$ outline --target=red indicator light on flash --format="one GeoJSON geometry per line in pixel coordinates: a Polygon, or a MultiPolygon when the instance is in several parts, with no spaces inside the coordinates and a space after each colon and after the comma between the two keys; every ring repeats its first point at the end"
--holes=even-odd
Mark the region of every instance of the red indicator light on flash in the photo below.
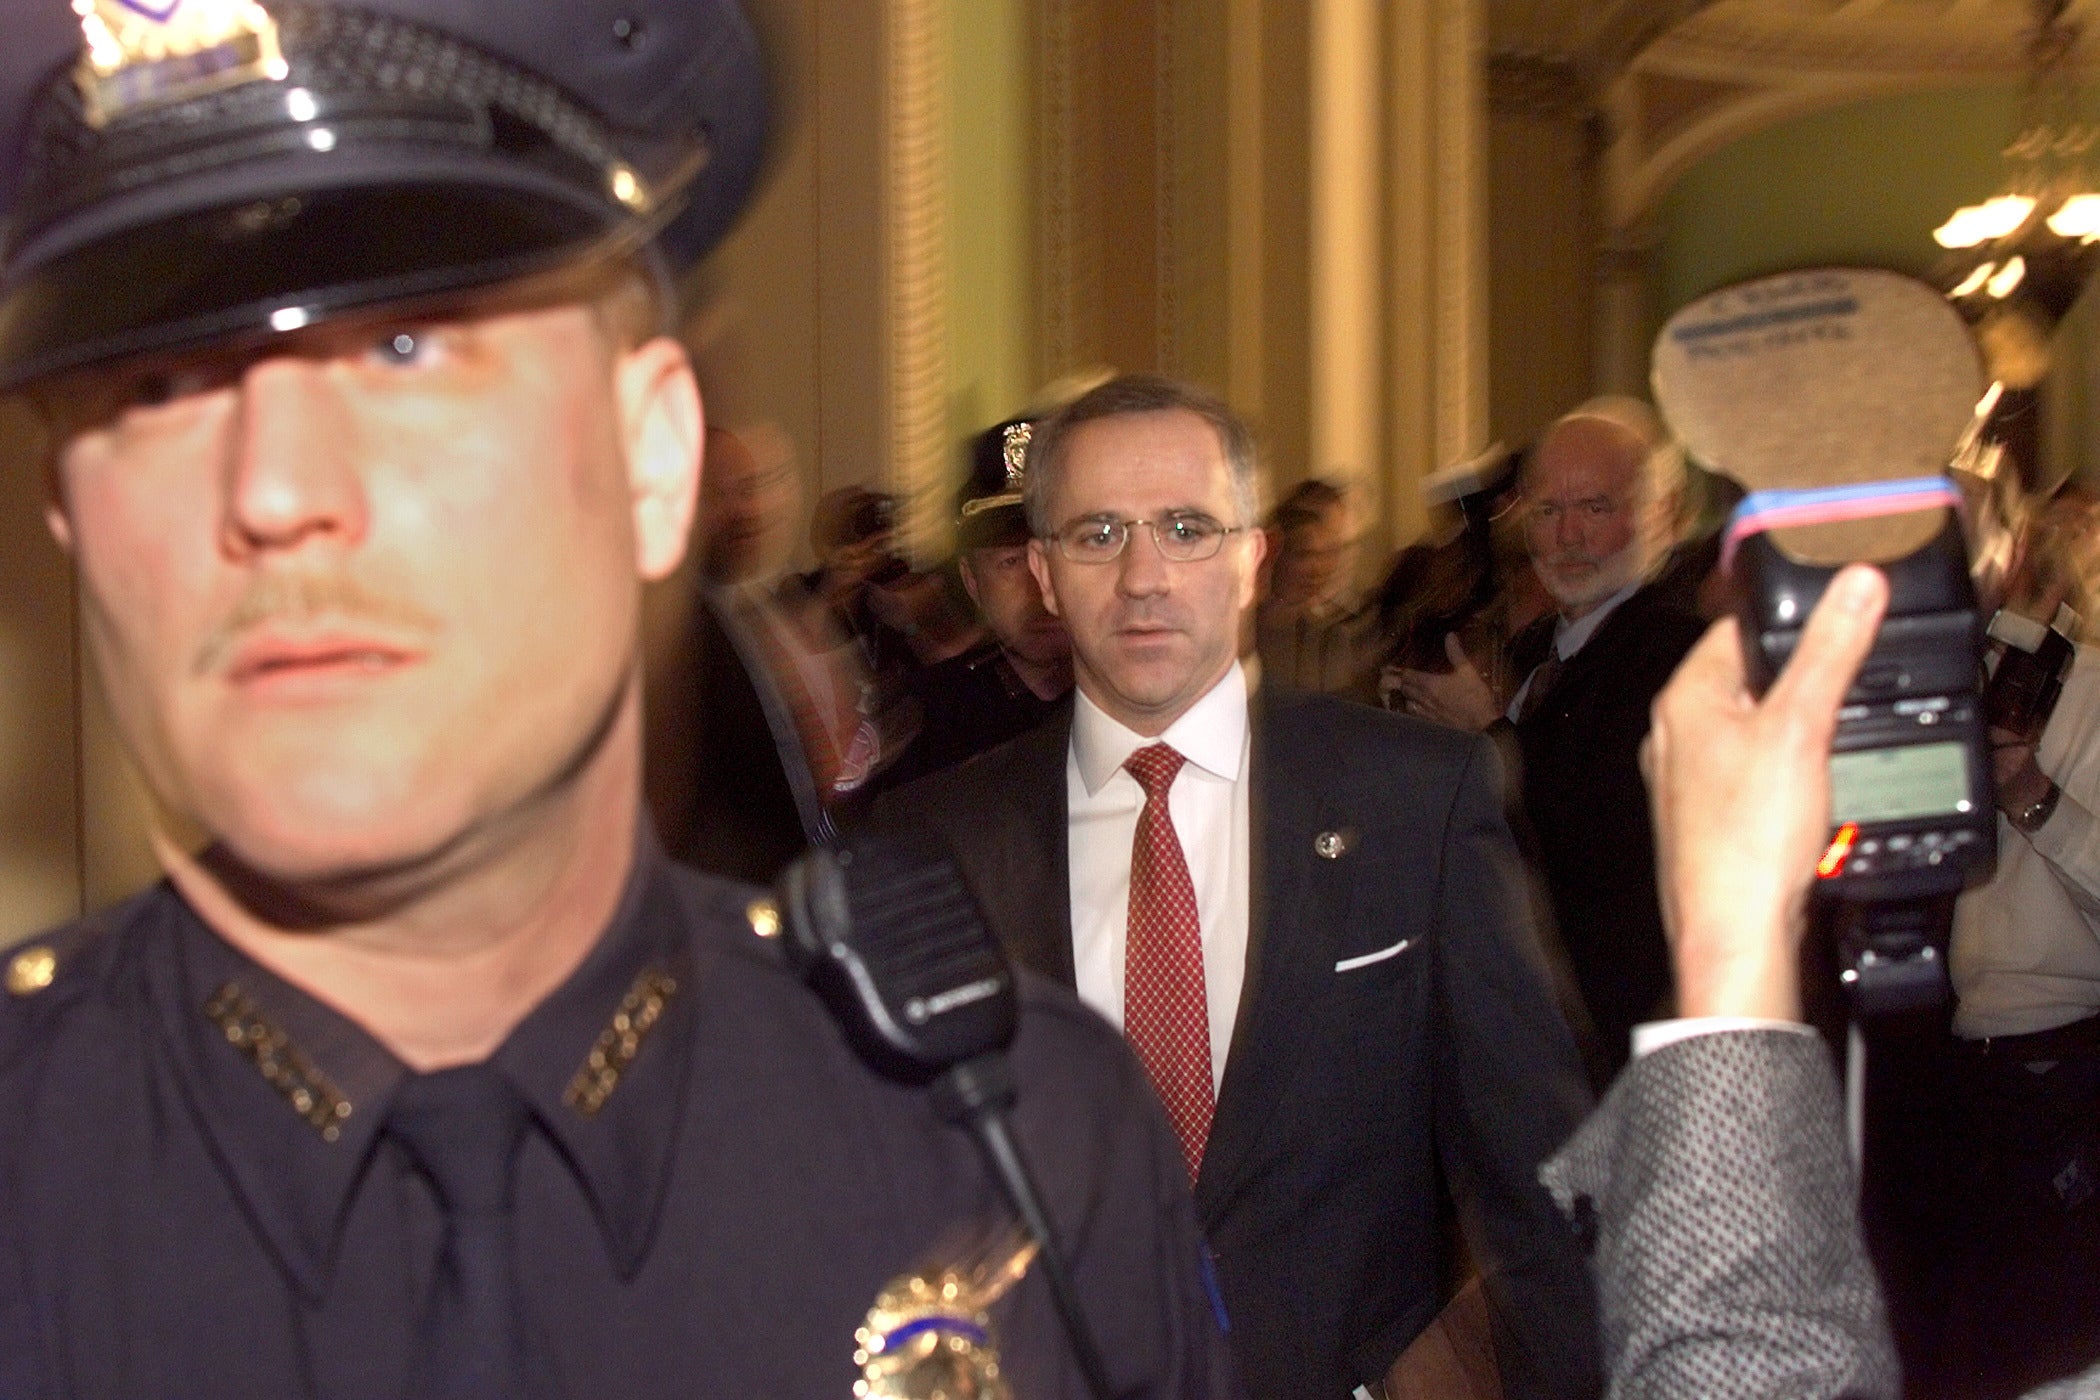
{"type": "Polygon", "coordinates": [[[1856,823],[1845,823],[1838,828],[1816,867],[1818,876],[1824,878],[1833,877],[1841,873],[1857,837],[1858,829],[1856,823]]]}

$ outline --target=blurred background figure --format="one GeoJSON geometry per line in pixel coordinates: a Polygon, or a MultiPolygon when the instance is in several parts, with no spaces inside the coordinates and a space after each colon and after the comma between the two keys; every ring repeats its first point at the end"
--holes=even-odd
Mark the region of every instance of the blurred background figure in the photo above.
{"type": "Polygon", "coordinates": [[[697,524],[700,569],[708,584],[725,587],[759,577],[779,565],[801,498],[794,444],[775,422],[759,421],[733,430],[717,424],[709,424],[697,524]]]}
{"type": "Polygon", "coordinates": [[[1512,734],[1519,767],[1521,802],[1564,951],[1594,1030],[1603,1073],[1612,1075],[1627,1061],[1631,1028],[1668,1008],[1670,974],[1654,880],[1653,840],[1638,760],[1653,699],[1704,628],[1698,617],[1681,609],[1653,581],[1672,549],[1684,478],[1683,452],[1645,402],[1613,395],[1587,401],[1551,425],[1521,468],[1522,518],[1531,566],[1555,608],[1529,625],[1511,644],[1511,673],[1525,677],[1505,705],[1453,634],[1447,634],[1445,670],[1399,668],[1390,682],[1413,713],[1478,732],[1494,729],[1512,734]]]}
{"type": "Polygon", "coordinates": [[[957,504],[957,570],[990,635],[974,648],[916,672],[909,689],[922,710],[919,731],[899,760],[883,773],[881,784],[885,788],[951,765],[1023,733],[1048,717],[1073,686],[1070,637],[1063,622],[1048,611],[1027,562],[1029,533],[1021,496],[1036,415],[999,423],[971,440],[957,504]]]}
{"type": "Polygon", "coordinates": [[[1265,525],[1270,553],[1263,574],[1263,592],[1254,614],[1254,645],[1264,680],[1312,691],[1340,693],[1359,687],[1367,664],[1353,586],[1359,526],[1344,489],[1318,478],[1302,481],[1272,510],[1265,525]]]}
{"type": "MultiPolygon", "coordinates": [[[[709,424],[697,534],[700,573],[680,661],[651,683],[654,724],[650,790],[661,836],[670,854],[708,872],[767,883],[806,845],[830,838],[887,756],[901,750],[914,722],[910,708],[886,702],[860,644],[829,597],[779,572],[801,501],[795,446],[776,425],[764,421],[733,427],[709,424]]],[[[881,569],[885,539],[841,551],[862,580],[881,569]]]]}
{"type": "Polygon", "coordinates": [[[2100,752],[2100,655],[2088,644],[2093,566],[2100,549],[2088,494],[2069,485],[2045,499],[2024,495],[2010,473],[1983,479],[1957,474],[1968,493],[1980,612],[1990,620],[1986,695],[1999,819],[1997,873],[1956,903],[1949,965],[1956,997],[1950,1025],[1937,1015],[1921,1050],[1916,1032],[1890,1045],[1869,1155],[1871,1226],[1887,1282],[1910,1394],[1928,1397],[2007,1397],[2100,1360],[2100,1105],[2100,752]]]}
{"type": "Polygon", "coordinates": [[[1525,626],[1551,609],[1551,600],[1539,585],[1526,557],[1517,509],[1523,450],[1509,451],[1498,441],[1479,455],[1438,472],[1423,483],[1424,497],[1436,517],[1424,539],[1400,551],[1372,598],[1370,622],[1381,667],[1374,684],[1378,700],[1389,707],[1398,702],[1398,677],[1404,670],[1443,671],[1452,666],[1446,638],[1452,634],[1503,708],[1523,676],[1510,674],[1509,644],[1525,626]]]}
{"type": "Polygon", "coordinates": [[[765,660],[766,615],[774,609],[767,580],[775,574],[800,503],[799,478],[792,444],[776,426],[760,422],[736,430],[711,422],[707,429],[696,550],[700,571],[685,626],[688,639],[676,663],[653,681],[651,792],[661,836],[671,855],[714,873],[755,881],[768,879],[805,847],[823,809],[816,782],[786,701],[765,660]]]}
{"type": "Polygon", "coordinates": [[[816,569],[789,582],[830,611],[832,625],[857,642],[866,670],[894,697],[907,689],[913,673],[968,650],[982,639],[983,631],[940,573],[917,571],[906,557],[898,540],[899,504],[895,495],[850,485],[830,491],[818,500],[810,522],[810,542],[818,561],[816,569]]]}

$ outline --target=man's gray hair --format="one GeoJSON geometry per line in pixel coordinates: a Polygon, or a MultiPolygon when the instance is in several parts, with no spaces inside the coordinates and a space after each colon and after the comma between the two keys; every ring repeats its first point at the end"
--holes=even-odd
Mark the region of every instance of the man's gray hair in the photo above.
{"type": "Polygon", "coordinates": [[[1686,462],[1684,449],[1651,406],[1641,399],[1624,395],[1605,395],[1591,398],[1554,421],[1538,439],[1542,444],[1561,426],[1575,420],[1590,419],[1608,422],[1634,437],[1644,454],[1643,469],[1638,479],[1638,505],[1656,501],[1673,502],[1673,521],[1686,487],[1686,462]]]}
{"type": "Polygon", "coordinates": [[[1222,400],[1192,385],[1158,375],[1132,374],[1115,377],[1079,397],[1036,427],[1029,447],[1022,497],[1030,531],[1039,538],[1048,538],[1061,522],[1050,519],[1051,500],[1069,452],[1071,434],[1086,423],[1112,417],[1178,410],[1192,412],[1214,428],[1227,464],[1238,519],[1226,524],[1240,526],[1254,525],[1260,509],[1257,454],[1251,429],[1222,400]]]}

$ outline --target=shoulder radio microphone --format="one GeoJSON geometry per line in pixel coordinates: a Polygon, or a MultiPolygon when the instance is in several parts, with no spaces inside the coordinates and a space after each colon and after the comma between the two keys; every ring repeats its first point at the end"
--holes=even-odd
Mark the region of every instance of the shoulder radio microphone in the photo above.
{"type": "Polygon", "coordinates": [[[952,860],[931,837],[884,835],[853,837],[836,848],[815,848],[788,867],[779,881],[780,941],[787,956],[830,1009],[851,1045],[876,1072],[895,1081],[926,1088],[941,1117],[970,1133],[1030,1237],[1080,1369],[1094,1400],[1111,1400],[1114,1392],[1032,1173],[1006,1120],[1017,1093],[1006,1055],[1019,1024],[1019,998],[1012,970],[952,860]]]}

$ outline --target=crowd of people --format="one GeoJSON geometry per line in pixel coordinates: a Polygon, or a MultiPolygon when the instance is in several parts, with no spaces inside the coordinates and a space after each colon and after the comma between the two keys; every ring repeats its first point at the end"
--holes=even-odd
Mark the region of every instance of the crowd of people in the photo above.
{"type": "MultiPolygon", "coordinates": [[[[1521,453],[1496,450],[1430,486],[1445,518],[1358,592],[1359,507],[1340,485],[1307,479],[1259,514],[1246,507],[1214,517],[1261,523],[1249,604],[1237,613],[1235,686],[1256,695],[1255,714],[1319,693],[1491,737],[1509,788],[1505,811],[1529,901],[1510,940],[1535,958],[1597,1094],[1628,1064],[1637,1026],[1670,1018],[1675,1002],[1640,755],[1656,698],[1727,598],[1715,527],[1741,490],[1688,464],[1664,423],[1641,401],[1604,397],[1574,407],[1521,453]]],[[[2100,867],[2081,764],[2094,747],[2083,623],[2092,536],[2079,487],[2025,493],[2009,478],[1970,483],[1981,607],[2067,630],[2073,645],[2056,714],[2025,734],[1997,733],[1996,785],[2004,826],[1998,877],[1958,903],[1951,950],[1955,997],[1943,1011],[1875,1032],[1869,1229],[1915,1394],[2012,1394],[2100,1355],[2088,1340],[2100,1311],[2077,1266],[2100,1241],[2100,1210],[2084,1211],[2100,1178],[2100,974],[2094,967],[2100,867]]],[[[1088,755],[1109,660],[1073,656],[1073,620],[1055,603],[1058,507],[1030,523],[1023,498],[1044,429],[1058,442],[1074,419],[1183,412],[1178,388],[1125,377],[1099,397],[1010,419],[972,440],[958,508],[958,574],[984,633],[977,645],[880,682],[882,644],[835,610],[836,636],[858,637],[863,693],[903,697],[912,718],[861,798],[835,804],[844,824],[932,824],[952,847],[1013,953],[1122,1022],[1127,853],[1108,880],[1073,868],[1114,765],[1088,755]],[[1069,750],[1074,778],[1060,827],[1054,778],[1069,750]],[[919,781],[995,748],[995,756],[929,783],[919,781]],[[1107,906],[1082,918],[1074,898],[1107,906]]],[[[1214,915],[1197,884],[1203,967],[1184,969],[1204,989],[1216,1092],[1223,1092],[1245,994],[1244,930],[1218,935],[1212,920],[1244,918],[1226,894],[1214,915]]],[[[1247,830],[1213,824],[1182,838],[1195,874],[1219,889],[1254,888],[1247,830]]],[[[1347,762],[1373,762],[1396,791],[1429,802],[1407,757],[1383,754],[1368,732],[1349,740],[1347,762]]],[[[1323,1122],[1294,1130],[1293,1156],[1319,1150],[1353,1114],[1325,1106],[1323,1122]]],[[[1492,1277],[1489,1312],[1514,1371],[1525,1354],[1506,1326],[1504,1279],[1492,1277]]],[[[1296,791],[1279,780],[1265,787],[1261,821],[1289,822],[1296,791]]],[[[1210,1217],[1200,1153],[1190,1168],[1213,1247],[1237,1223],[1210,1217]]],[[[1223,406],[1202,401],[1227,445],[1245,435],[1223,406]]],[[[1269,913],[1262,934],[1305,942],[1293,919],[1269,913]]],[[[1842,1037],[1841,1007],[1827,994],[1818,1009],[1834,1044],[1842,1037]]],[[[1258,1062],[1245,1081],[1271,1093],[1277,1069],[1258,1062]]],[[[1359,1142],[1342,1156],[1363,1165],[1376,1156],[1359,1142]]],[[[1349,1218],[1388,1232],[1362,1203],[1349,1218]]],[[[1429,1279],[1421,1296],[1449,1296],[1448,1282],[1429,1279]]],[[[1143,612],[1143,580],[1125,607],[1143,612]]],[[[1459,1083],[1494,1082],[1475,1067],[1459,1083]]]]}
{"type": "MultiPolygon", "coordinates": [[[[0,383],[39,423],[52,533],[78,572],[82,631],[156,808],[161,884],[9,953],[0,1018],[0,1396],[1137,1396],[1893,1396],[1899,1369],[1954,1394],[2012,1393],[2100,1358],[2100,1130],[2100,856],[2084,498],[1977,479],[1979,594],[2004,656],[2061,655],[2060,696],[1996,716],[1999,873],[1955,911],[1952,1009],[1883,1078],[1936,1110],[1869,1133],[1868,1173],[1924,1163],[1856,1213],[1838,1090],[1802,960],[1837,714],[1888,600],[1873,569],[1839,573],[1771,690],[1751,696],[1714,533],[1729,486],[1691,466],[1652,409],[1618,396],[1577,404],[1520,453],[1489,452],[1430,483],[1439,525],[1357,593],[1364,502],[1312,479],[1265,509],[1252,429],[1202,388],[1138,373],[1073,386],[971,441],[947,565],[908,559],[891,497],[847,487],[813,503],[807,573],[778,564],[801,515],[795,445],[765,423],[710,423],[674,289],[735,217],[760,169],[769,101],[755,33],[732,0],[285,2],[28,5],[0,51],[0,383]],[[1010,1143],[1041,1189],[1019,1222],[950,1099],[862,1049],[785,955],[775,877],[807,847],[941,849],[1017,973],[1010,1143]],[[640,603],[694,551],[697,593],[675,675],[643,676],[640,603]]],[[[998,994],[997,976],[903,1005],[906,1021],[998,994]]],[[[891,950],[916,969],[958,956],[933,943],[891,950]]]]}

